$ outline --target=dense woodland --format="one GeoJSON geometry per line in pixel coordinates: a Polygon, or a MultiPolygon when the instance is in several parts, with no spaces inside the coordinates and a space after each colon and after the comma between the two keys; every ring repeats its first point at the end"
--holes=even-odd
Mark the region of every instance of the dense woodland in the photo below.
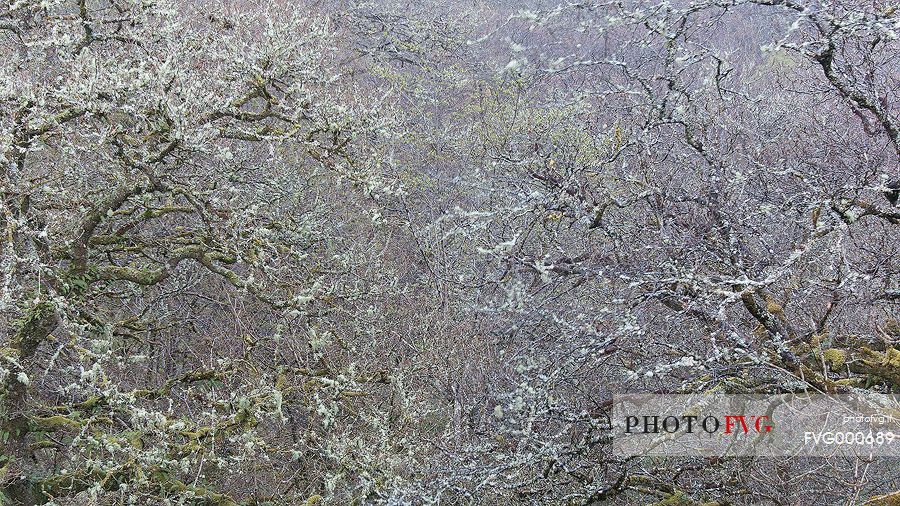
{"type": "Polygon", "coordinates": [[[0,505],[282,505],[405,504],[554,505],[899,504],[900,459],[621,458],[609,449],[609,411],[613,393],[900,393],[900,3],[881,0],[569,0],[380,1],[6,0],[0,11],[0,505]]]}

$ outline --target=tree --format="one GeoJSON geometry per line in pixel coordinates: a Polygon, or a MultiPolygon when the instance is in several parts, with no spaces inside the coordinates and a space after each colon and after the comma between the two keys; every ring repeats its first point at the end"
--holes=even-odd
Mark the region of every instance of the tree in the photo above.
{"type": "MultiPolygon", "coordinates": [[[[353,244],[361,238],[378,243],[383,235],[355,213],[392,189],[376,176],[377,144],[391,122],[368,97],[356,95],[349,68],[336,65],[345,56],[330,49],[339,39],[326,18],[300,16],[276,5],[251,16],[221,8],[206,16],[187,4],[116,2],[17,2],[2,10],[3,80],[2,213],[3,315],[3,498],[16,504],[40,504],[72,498],[78,502],[143,502],[153,498],[234,505],[230,493],[258,501],[275,495],[306,500],[320,475],[298,478],[319,468],[380,467],[388,462],[351,462],[354,440],[335,427],[343,405],[377,384],[389,390],[390,379],[371,360],[363,365],[331,355],[356,346],[351,336],[341,336],[331,315],[352,309],[360,297],[385,291],[374,284],[385,273],[368,270],[380,257],[353,244]]],[[[339,473],[317,489],[338,484],[339,473]]],[[[355,415],[365,424],[363,401],[355,415]]]]}
{"type": "Polygon", "coordinates": [[[0,8],[0,109],[1,230],[0,502],[16,504],[777,504],[887,501],[899,486],[896,461],[620,458],[610,451],[610,405],[615,393],[896,393],[900,387],[896,225],[898,48],[896,9],[874,3],[753,0],[673,2],[480,3],[306,2],[301,5],[108,0],[22,1],[0,8]]]}

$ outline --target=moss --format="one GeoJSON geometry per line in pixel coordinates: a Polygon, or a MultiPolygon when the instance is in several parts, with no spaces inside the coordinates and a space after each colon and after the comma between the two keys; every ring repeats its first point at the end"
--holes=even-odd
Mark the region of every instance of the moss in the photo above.
{"type": "Polygon", "coordinates": [[[814,334],[811,338],[809,343],[811,348],[817,348],[824,342],[828,335],[822,334],[814,334]]]}
{"type": "Polygon", "coordinates": [[[92,410],[100,405],[104,400],[101,396],[92,396],[87,399],[75,405],[76,408],[86,410],[92,410]]]}
{"type": "Polygon", "coordinates": [[[804,342],[800,342],[795,346],[791,347],[791,351],[796,355],[800,356],[801,355],[805,355],[811,352],[818,347],[814,348],[808,344],[804,342]]]}
{"type": "Polygon", "coordinates": [[[857,377],[853,377],[851,378],[846,378],[837,380],[833,383],[840,386],[845,386],[859,388],[865,388],[867,382],[867,378],[857,377]]]}
{"type": "Polygon", "coordinates": [[[869,506],[900,506],[900,490],[889,494],[874,497],[865,502],[864,505],[869,506]]]}
{"type": "Polygon", "coordinates": [[[189,485],[181,481],[171,477],[169,473],[162,470],[156,470],[151,473],[151,479],[156,482],[161,489],[171,494],[187,494],[192,496],[196,499],[192,503],[199,504],[205,504],[209,506],[238,506],[237,502],[227,495],[211,491],[203,487],[197,487],[189,485]]]}
{"type": "Polygon", "coordinates": [[[692,499],[682,491],[678,490],[668,494],[660,501],[653,503],[653,506],[718,506],[721,504],[718,501],[706,502],[697,501],[692,499]]]}
{"type": "Polygon", "coordinates": [[[842,367],[846,364],[847,356],[847,351],[845,350],[835,348],[831,348],[823,351],[822,353],[823,359],[833,367],[838,368],[842,367]]]}
{"type": "Polygon", "coordinates": [[[54,431],[66,429],[80,429],[82,425],[80,422],[64,416],[58,415],[32,419],[33,425],[37,428],[44,431],[54,431]]]}
{"type": "Polygon", "coordinates": [[[142,270],[129,267],[115,266],[104,266],[99,271],[99,275],[100,279],[111,281],[118,280],[130,281],[142,285],[148,286],[159,282],[165,275],[165,271],[162,269],[142,270]]]}
{"type": "Polygon", "coordinates": [[[57,322],[54,308],[52,304],[48,302],[42,302],[35,305],[29,309],[19,323],[19,329],[15,334],[11,342],[11,348],[18,350],[19,355],[24,358],[28,357],[33,353],[37,346],[52,330],[56,326],[57,322]]]}
{"type": "Polygon", "coordinates": [[[900,321],[894,318],[890,318],[885,322],[884,329],[885,333],[892,337],[900,337],[900,321]]]}
{"type": "Polygon", "coordinates": [[[688,498],[681,491],[677,491],[674,493],[670,494],[666,497],[660,501],[653,504],[656,506],[687,506],[695,503],[688,498]]]}
{"type": "Polygon", "coordinates": [[[232,264],[236,263],[236,259],[234,256],[221,252],[214,251],[207,253],[205,255],[209,260],[216,261],[228,264],[232,264]]]}
{"type": "Polygon", "coordinates": [[[895,385],[900,385],[900,350],[893,348],[887,348],[883,353],[866,347],[861,347],[860,352],[862,355],[862,362],[870,372],[885,379],[895,385]]]}
{"type": "Polygon", "coordinates": [[[752,333],[754,337],[757,341],[762,341],[768,337],[768,332],[762,324],[757,324],[752,333]]]}
{"type": "Polygon", "coordinates": [[[143,449],[144,445],[141,432],[135,431],[131,431],[124,434],[125,438],[130,445],[135,448],[139,449],[143,449]]]}

